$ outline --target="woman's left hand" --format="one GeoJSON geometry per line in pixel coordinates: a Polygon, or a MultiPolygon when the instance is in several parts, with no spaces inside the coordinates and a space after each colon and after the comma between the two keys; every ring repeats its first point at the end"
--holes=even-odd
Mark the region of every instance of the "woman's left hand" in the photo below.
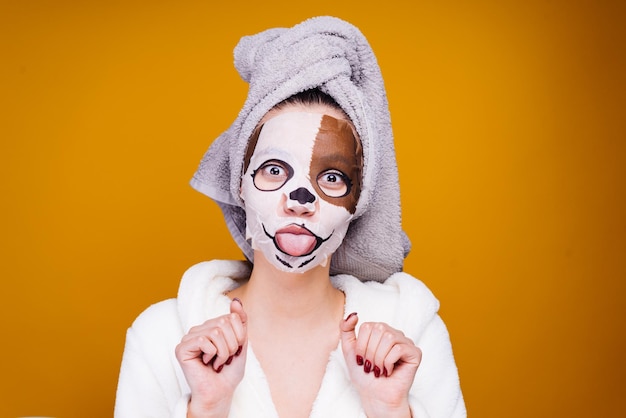
{"type": "Polygon", "coordinates": [[[384,323],[375,323],[369,322],[361,324],[358,337],[354,331],[359,320],[355,312],[340,323],[342,349],[352,382],[356,387],[366,414],[369,418],[380,417],[411,417],[408,399],[409,392],[422,357],[421,350],[408,338],[400,331],[384,323]]]}

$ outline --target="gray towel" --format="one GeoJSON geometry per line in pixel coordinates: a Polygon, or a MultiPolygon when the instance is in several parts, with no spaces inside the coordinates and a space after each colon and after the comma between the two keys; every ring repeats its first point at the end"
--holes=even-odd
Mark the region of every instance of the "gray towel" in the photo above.
{"type": "Polygon", "coordinates": [[[359,29],[335,17],[315,17],[290,28],[274,28],[241,39],[234,51],[235,65],[242,78],[249,83],[248,96],[237,118],[231,126],[211,144],[191,182],[192,187],[215,200],[221,208],[231,234],[247,258],[253,262],[253,250],[245,238],[245,214],[239,192],[244,156],[248,140],[259,121],[274,105],[295,94],[313,88],[317,88],[333,97],[354,123],[362,141],[364,156],[364,171],[363,188],[354,219],[343,242],[331,260],[331,274],[349,273],[363,280],[384,281],[389,275],[402,270],[404,260],[410,248],[410,242],[401,227],[401,216],[397,169],[388,104],[383,81],[377,61],[369,44],[359,29]]]}

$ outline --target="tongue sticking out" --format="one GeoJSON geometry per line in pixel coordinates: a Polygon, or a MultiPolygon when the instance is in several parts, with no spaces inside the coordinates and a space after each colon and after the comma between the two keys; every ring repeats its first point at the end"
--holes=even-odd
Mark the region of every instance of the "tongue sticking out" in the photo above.
{"type": "Polygon", "coordinates": [[[303,228],[299,228],[296,230],[293,228],[289,228],[289,230],[277,231],[275,239],[277,245],[281,251],[292,256],[300,256],[307,255],[314,250],[317,239],[309,231],[303,228]]]}

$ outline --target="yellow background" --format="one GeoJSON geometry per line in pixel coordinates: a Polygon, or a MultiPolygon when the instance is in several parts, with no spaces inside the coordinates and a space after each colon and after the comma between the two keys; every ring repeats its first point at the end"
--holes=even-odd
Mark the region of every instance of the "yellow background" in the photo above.
{"type": "Polygon", "coordinates": [[[378,57],[388,89],[399,157],[404,225],[414,244],[405,269],[425,281],[442,302],[441,314],[450,330],[467,406],[471,417],[621,417],[626,409],[625,320],[626,191],[624,186],[626,125],[625,7],[622,1],[513,1],[377,2],[322,0],[304,2],[122,1],[1,1],[0,6],[0,274],[1,280],[0,416],[111,417],[126,327],[149,304],[175,296],[180,275],[193,263],[212,258],[240,258],[215,205],[187,185],[209,142],[230,125],[243,102],[247,88],[232,66],[232,50],[240,36],[276,26],[290,26],[312,15],[332,14],[355,23],[368,37],[378,57]]]}

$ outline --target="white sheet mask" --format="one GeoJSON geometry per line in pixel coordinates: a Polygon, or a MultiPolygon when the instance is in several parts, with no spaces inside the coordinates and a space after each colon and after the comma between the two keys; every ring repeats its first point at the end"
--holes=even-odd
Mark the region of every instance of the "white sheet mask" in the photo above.
{"type": "Polygon", "coordinates": [[[241,194],[245,204],[246,216],[246,235],[251,241],[253,249],[260,250],[268,261],[281,270],[289,272],[304,272],[318,265],[326,266],[334,252],[341,244],[353,215],[360,190],[361,162],[360,147],[347,122],[323,114],[292,111],[279,114],[266,122],[262,128],[242,179],[241,194]]]}

